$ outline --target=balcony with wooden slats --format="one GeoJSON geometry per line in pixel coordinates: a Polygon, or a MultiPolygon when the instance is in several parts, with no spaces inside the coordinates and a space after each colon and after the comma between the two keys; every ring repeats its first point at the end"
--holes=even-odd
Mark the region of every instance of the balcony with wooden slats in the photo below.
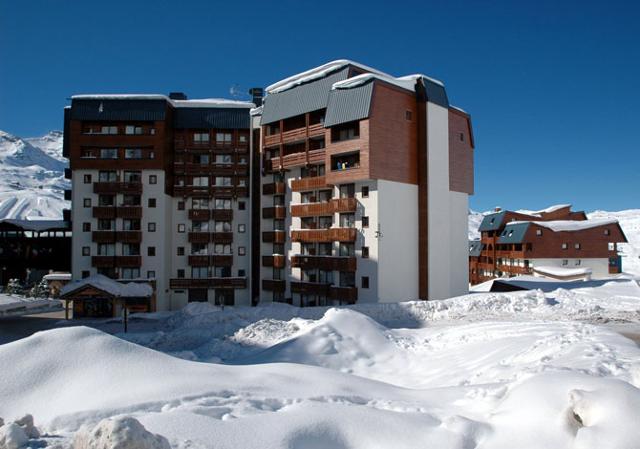
{"type": "Polygon", "coordinates": [[[107,206],[92,207],[92,214],[93,218],[104,219],[112,219],[116,218],[116,208],[107,206]]]}
{"type": "Polygon", "coordinates": [[[233,265],[233,255],[190,255],[188,258],[188,264],[191,266],[212,266],[229,267],[233,265]]]}
{"type": "Polygon", "coordinates": [[[216,243],[229,244],[233,242],[233,232],[213,232],[211,235],[211,242],[216,243]]]}
{"type": "Polygon", "coordinates": [[[285,255],[270,255],[268,256],[262,256],[262,266],[266,267],[283,268],[285,267],[285,255]]]}
{"type": "Polygon", "coordinates": [[[115,231],[92,231],[92,242],[101,243],[116,243],[116,238],[115,231]]]}
{"type": "Polygon", "coordinates": [[[141,218],[142,216],[142,206],[121,206],[117,208],[116,213],[118,218],[130,219],[141,218]]]}
{"type": "Polygon", "coordinates": [[[262,236],[262,242],[267,243],[284,243],[285,241],[285,231],[263,231],[262,236]]]}
{"type": "Polygon", "coordinates": [[[333,199],[327,202],[323,202],[303,204],[297,204],[291,205],[291,215],[295,217],[322,216],[325,215],[330,215],[334,213],[355,212],[357,208],[357,200],[354,198],[340,198],[338,199],[333,199]]]}
{"type": "Polygon", "coordinates": [[[286,206],[271,206],[269,207],[264,207],[262,210],[262,219],[284,219],[286,216],[286,206]]]}
{"type": "Polygon", "coordinates": [[[291,258],[291,266],[296,268],[309,269],[316,269],[338,271],[355,272],[357,269],[357,261],[356,257],[328,256],[314,256],[296,255],[291,258]]]}
{"type": "Polygon", "coordinates": [[[331,228],[327,229],[305,230],[297,230],[291,231],[291,237],[292,241],[297,242],[311,243],[318,242],[332,242],[336,241],[341,242],[354,242],[357,237],[357,230],[354,228],[331,228]]]}
{"type": "Polygon", "coordinates": [[[209,243],[211,238],[211,236],[209,232],[189,232],[188,237],[188,241],[191,243],[198,243],[202,244],[209,243]]]}
{"type": "Polygon", "coordinates": [[[330,298],[342,302],[346,302],[352,304],[356,303],[358,299],[358,291],[357,287],[340,287],[332,286],[330,289],[330,298]]]}
{"type": "Polygon", "coordinates": [[[175,289],[204,288],[220,288],[243,289],[247,287],[247,282],[245,277],[212,277],[210,278],[174,278],[170,279],[170,288],[175,289]]]}
{"type": "Polygon", "coordinates": [[[305,191],[321,189],[329,188],[330,187],[326,182],[326,176],[317,176],[315,177],[310,177],[292,180],[291,187],[292,191],[305,191]]]}
{"type": "Polygon", "coordinates": [[[188,214],[188,218],[191,220],[206,221],[210,219],[211,214],[210,210],[206,209],[189,209],[188,214]]]}
{"type": "Polygon", "coordinates": [[[286,288],[286,280],[282,280],[262,279],[262,289],[266,291],[281,292],[285,292],[286,288]]]}
{"type": "Polygon", "coordinates": [[[124,243],[141,243],[142,239],[142,233],[139,231],[117,231],[116,234],[116,241],[124,243]]]}
{"type": "Polygon", "coordinates": [[[285,190],[286,190],[284,182],[272,182],[274,183],[263,184],[262,189],[262,194],[265,195],[270,195],[285,194],[285,190]]]}
{"type": "Polygon", "coordinates": [[[210,259],[208,255],[189,255],[188,258],[188,265],[198,267],[209,266],[209,263],[210,259]]]}
{"type": "Polygon", "coordinates": [[[328,296],[330,291],[330,284],[324,283],[302,282],[291,282],[291,292],[294,293],[317,295],[328,296]]]}
{"type": "Polygon", "coordinates": [[[97,194],[114,194],[123,193],[140,194],[142,191],[142,182],[95,182],[93,185],[93,192],[97,194]]]}
{"type": "Polygon", "coordinates": [[[141,256],[92,256],[92,266],[100,268],[101,267],[141,267],[141,256]]]}
{"type": "Polygon", "coordinates": [[[231,209],[214,209],[212,212],[212,218],[217,221],[232,221],[233,219],[233,210],[231,209]]]}

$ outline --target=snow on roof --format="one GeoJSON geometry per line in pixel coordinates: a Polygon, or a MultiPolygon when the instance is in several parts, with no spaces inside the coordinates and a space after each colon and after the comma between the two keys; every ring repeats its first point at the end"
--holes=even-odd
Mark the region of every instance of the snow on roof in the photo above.
{"type": "Polygon", "coordinates": [[[468,112],[461,108],[453,105],[450,105],[450,108],[461,112],[468,115],[468,112]]]}
{"type": "Polygon", "coordinates": [[[558,205],[553,205],[545,209],[535,211],[527,210],[519,210],[515,212],[517,212],[523,214],[535,216],[540,216],[545,213],[551,213],[564,208],[571,207],[571,204],[556,204],[558,205]]]}
{"type": "Polygon", "coordinates": [[[379,79],[407,90],[414,91],[415,89],[415,82],[416,78],[408,79],[402,79],[393,77],[388,75],[384,75],[373,73],[365,73],[334,83],[331,90],[348,89],[356,87],[366,83],[374,79],[379,79]]]}
{"type": "Polygon", "coordinates": [[[57,280],[62,281],[69,281],[73,278],[72,277],[71,273],[51,273],[44,276],[43,279],[49,281],[55,281],[57,280]]]}
{"type": "Polygon", "coordinates": [[[572,231],[577,231],[613,224],[618,224],[618,219],[592,219],[590,220],[584,220],[580,221],[568,220],[542,221],[515,221],[509,222],[506,226],[515,225],[525,223],[531,223],[550,229],[555,232],[572,231]]]}
{"type": "Polygon", "coordinates": [[[566,277],[585,275],[592,274],[592,269],[588,267],[572,268],[567,268],[555,266],[536,266],[532,269],[537,272],[553,276],[566,277]]]}
{"type": "Polygon", "coordinates": [[[261,105],[262,106],[252,108],[250,111],[250,115],[253,116],[261,115],[263,111],[263,106],[261,105]]]}
{"type": "Polygon", "coordinates": [[[159,94],[85,94],[81,95],[73,95],[71,99],[90,100],[163,100],[168,102],[177,108],[184,107],[196,107],[209,108],[213,107],[236,108],[254,108],[255,104],[249,101],[244,101],[220,98],[191,99],[185,100],[174,100],[165,95],[159,94]]]}
{"type": "Polygon", "coordinates": [[[153,293],[152,287],[146,283],[121,283],[105,276],[100,274],[96,274],[87,278],[68,284],[61,289],[60,294],[66,295],[87,286],[91,286],[117,297],[150,297],[153,293]]]}

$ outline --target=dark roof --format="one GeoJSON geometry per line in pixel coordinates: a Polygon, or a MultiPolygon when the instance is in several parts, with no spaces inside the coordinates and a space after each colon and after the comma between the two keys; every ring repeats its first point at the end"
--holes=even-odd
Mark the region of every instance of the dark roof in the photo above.
{"type": "Polygon", "coordinates": [[[477,257],[481,255],[481,252],[483,248],[483,245],[480,240],[470,240],[469,243],[469,256],[473,257],[477,257]]]}
{"type": "Polygon", "coordinates": [[[264,125],[295,116],[321,109],[328,107],[327,106],[332,85],[337,82],[347,79],[349,74],[350,66],[346,66],[337,71],[322,78],[303,84],[294,87],[284,91],[267,95],[264,100],[261,124],[264,125]]]}
{"type": "Polygon", "coordinates": [[[520,223],[512,224],[508,224],[505,227],[498,240],[498,243],[501,244],[522,243],[525,234],[531,223],[529,222],[522,222],[520,223]]]}
{"type": "Polygon", "coordinates": [[[246,108],[225,108],[181,107],[175,109],[174,116],[174,127],[180,129],[184,128],[227,129],[246,129],[250,128],[250,109],[246,108]]]}
{"type": "Polygon", "coordinates": [[[431,102],[447,108],[449,107],[448,99],[445,88],[442,84],[439,84],[423,76],[422,77],[426,92],[427,100],[431,102]]]}
{"type": "Polygon", "coordinates": [[[111,121],[122,120],[145,121],[156,121],[165,119],[167,105],[167,101],[161,98],[155,99],[111,99],[89,98],[72,98],[71,120],[111,121]]]}
{"type": "Polygon", "coordinates": [[[479,232],[487,231],[491,231],[499,229],[504,219],[505,211],[500,211],[502,212],[493,213],[485,216],[482,221],[479,228],[479,232]]]}
{"type": "Polygon", "coordinates": [[[352,88],[331,90],[328,101],[325,119],[324,126],[328,127],[369,117],[371,101],[374,88],[374,82],[370,81],[360,86],[352,88]]]}

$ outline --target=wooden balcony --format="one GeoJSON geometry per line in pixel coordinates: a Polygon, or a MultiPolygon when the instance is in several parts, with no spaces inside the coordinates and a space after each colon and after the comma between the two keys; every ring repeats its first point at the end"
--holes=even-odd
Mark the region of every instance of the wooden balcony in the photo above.
{"type": "Polygon", "coordinates": [[[262,194],[264,195],[268,195],[285,194],[286,189],[285,184],[284,182],[272,182],[274,183],[263,184],[262,189],[262,194]]]}
{"type": "Polygon", "coordinates": [[[245,277],[227,277],[223,278],[219,277],[214,277],[210,278],[176,278],[170,279],[170,288],[175,289],[204,288],[225,288],[242,289],[246,288],[247,283],[245,277]]]}
{"type": "Polygon", "coordinates": [[[330,295],[331,299],[340,301],[341,302],[346,302],[352,304],[357,302],[358,296],[358,291],[357,287],[338,287],[332,286],[330,289],[330,295]]]}
{"type": "Polygon", "coordinates": [[[92,231],[92,242],[101,243],[115,243],[116,239],[116,231],[92,231]]]}
{"type": "Polygon", "coordinates": [[[210,220],[211,214],[210,210],[206,209],[189,209],[188,214],[188,218],[191,220],[205,221],[210,220]]]}
{"type": "Polygon", "coordinates": [[[209,266],[209,263],[210,259],[208,255],[189,255],[188,258],[188,265],[197,267],[208,266],[209,266]]]}
{"type": "Polygon", "coordinates": [[[285,255],[271,255],[269,256],[262,256],[262,266],[266,267],[283,268],[285,267],[285,255]]]}
{"type": "Polygon", "coordinates": [[[233,264],[233,256],[231,255],[215,255],[211,256],[210,262],[212,266],[231,267],[233,264]]]}
{"type": "Polygon", "coordinates": [[[140,267],[141,265],[141,256],[137,255],[139,256],[116,256],[116,266],[123,267],[140,267]]]}
{"type": "Polygon", "coordinates": [[[330,284],[324,283],[300,282],[291,282],[291,292],[296,293],[328,296],[330,291],[330,284]]]}
{"type": "Polygon", "coordinates": [[[115,265],[115,256],[92,256],[91,259],[91,263],[92,267],[101,268],[110,267],[114,267],[115,265]]]}
{"type": "Polygon", "coordinates": [[[129,219],[142,218],[142,206],[121,206],[117,208],[117,217],[122,218],[129,219]]]}
{"type": "Polygon", "coordinates": [[[108,206],[100,206],[92,208],[92,214],[93,218],[104,219],[112,219],[116,218],[116,208],[108,206]]]}
{"type": "Polygon", "coordinates": [[[312,256],[296,255],[291,258],[291,266],[293,267],[305,269],[316,269],[336,271],[342,271],[355,272],[357,269],[357,261],[356,257],[324,256],[312,256]]]}
{"type": "Polygon", "coordinates": [[[214,243],[218,243],[229,244],[233,242],[233,232],[213,232],[211,235],[211,241],[214,243]]]}
{"type": "Polygon", "coordinates": [[[142,183],[138,182],[95,182],[93,185],[93,192],[99,194],[108,194],[127,193],[140,194],[142,191],[142,183]]]}
{"type": "Polygon", "coordinates": [[[188,237],[188,241],[191,243],[201,243],[199,244],[209,243],[211,238],[211,234],[208,232],[189,232],[188,237]]]}
{"type": "Polygon", "coordinates": [[[272,206],[270,207],[264,207],[262,210],[262,219],[284,219],[286,216],[286,206],[272,206]]]}
{"type": "Polygon", "coordinates": [[[231,209],[214,209],[212,212],[212,218],[217,221],[232,221],[233,219],[233,210],[231,209]]]}
{"type": "Polygon", "coordinates": [[[267,243],[284,243],[285,241],[285,231],[263,231],[262,236],[262,242],[267,243]]]}
{"type": "Polygon", "coordinates": [[[282,280],[262,279],[262,289],[266,291],[281,292],[285,292],[286,288],[286,281],[282,280]]]}
{"type": "Polygon", "coordinates": [[[141,267],[141,256],[92,256],[92,266],[97,268],[104,267],[141,267]]]}
{"type": "Polygon", "coordinates": [[[311,243],[316,242],[332,242],[336,241],[343,242],[352,242],[356,240],[357,236],[357,230],[354,228],[328,228],[330,229],[310,230],[301,230],[291,231],[291,239],[295,242],[307,242],[311,243]]]}
{"type": "Polygon", "coordinates": [[[271,146],[278,145],[281,141],[285,144],[299,142],[311,137],[325,136],[325,129],[322,123],[317,123],[306,127],[302,127],[270,135],[264,135],[264,146],[271,146]]]}
{"type": "Polygon", "coordinates": [[[233,255],[190,255],[188,258],[188,264],[191,266],[220,266],[229,267],[233,265],[233,255]]]}
{"type": "Polygon", "coordinates": [[[142,233],[139,231],[120,231],[116,233],[116,241],[126,243],[140,243],[142,240],[142,233]]]}
{"type": "Polygon", "coordinates": [[[508,273],[521,275],[526,274],[532,274],[533,271],[531,267],[527,267],[510,265],[503,264],[499,264],[495,266],[497,270],[508,273]]]}
{"type": "Polygon", "coordinates": [[[342,198],[338,199],[333,199],[327,202],[323,202],[291,205],[291,213],[293,217],[299,217],[330,215],[334,213],[351,212],[355,212],[357,207],[357,200],[354,198],[342,198]]]}
{"type": "Polygon", "coordinates": [[[328,188],[329,186],[326,182],[326,176],[318,176],[316,177],[310,177],[292,180],[291,189],[294,191],[305,191],[328,188]]]}

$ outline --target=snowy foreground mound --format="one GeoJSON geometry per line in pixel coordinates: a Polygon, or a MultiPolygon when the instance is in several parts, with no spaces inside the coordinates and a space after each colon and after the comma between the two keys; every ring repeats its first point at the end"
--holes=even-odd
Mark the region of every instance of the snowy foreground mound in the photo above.
{"type": "MultiPolygon", "coordinates": [[[[249,322],[226,338],[248,351],[235,350],[234,365],[208,364],[179,359],[86,327],[65,328],[39,333],[26,339],[0,346],[0,416],[10,421],[31,412],[42,431],[54,436],[61,448],[87,438],[87,428],[101,435],[117,425],[104,418],[130,416],[142,423],[144,430],[129,422],[131,428],[156,434],[158,445],[166,438],[173,448],[487,448],[636,448],[640,437],[640,350],[633,342],[603,328],[579,322],[489,322],[393,330],[354,309],[329,309],[317,320],[295,318],[285,322],[271,318],[249,322]]],[[[222,312],[208,305],[193,305],[168,320],[188,341],[191,335],[184,324],[211,323],[217,314],[221,329],[240,320],[232,309],[222,312]]],[[[180,349],[176,339],[173,350],[180,349]]]]}

